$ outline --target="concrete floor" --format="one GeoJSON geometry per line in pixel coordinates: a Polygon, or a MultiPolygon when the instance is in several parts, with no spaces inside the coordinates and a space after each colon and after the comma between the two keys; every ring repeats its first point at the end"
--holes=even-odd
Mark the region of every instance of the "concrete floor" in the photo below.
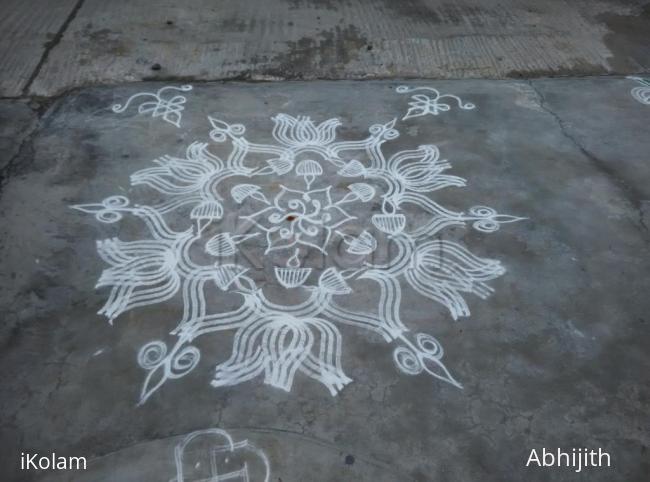
{"type": "Polygon", "coordinates": [[[11,0],[3,7],[9,14],[0,20],[0,64],[4,70],[0,83],[0,96],[36,95],[52,96],[83,85],[171,79],[202,80],[360,79],[402,77],[425,78],[523,78],[545,76],[623,74],[647,72],[650,67],[650,47],[646,38],[650,25],[650,6],[646,0],[545,0],[462,0],[451,2],[434,0],[267,0],[262,4],[255,0],[156,2],[154,6],[149,0],[66,0],[53,3],[46,0],[11,0]]]}
{"type": "Polygon", "coordinates": [[[246,469],[250,481],[645,481],[650,479],[650,335],[648,324],[650,213],[650,86],[625,75],[650,78],[649,5],[641,1],[456,2],[272,1],[160,3],[125,1],[8,1],[0,26],[0,228],[0,364],[7,372],[0,397],[0,479],[12,481],[197,481],[246,469]],[[275,213],[296,190],[336,219],[324,221],[312,243],[265,251],[284,242],[266,233],[268,218],[256,215],[263,198],[275,213]],[[185,252],[146,222],[144,208],[189,195],[216,164],[195,142],[224,160],[244,148],[243,165],[264,171],[255,176],[240,170],[210,186],[223,211],[192,198],[178,209],[157,208],[178,241],[185,231],[196,236],[185,252]],[[531,449],[601,448],[611,454],[613,467],[583,470],[524,467],[531,449]],[[188,274],[174,256],[202,265],[208,277],[200,289],[188,282],[155,303],[140,285],[110,298],[112,287],[173,272],[188,274]],[[406,227],[385,232],[396,221],[385,179],[366,167],[383,159],[415,168],[388,173],[438,204],[405,201],[397,207],[406,227]],[[20,451],[89,457],[88,470],[81,472],[20,471],[20,451]],[[365,262],[394,266],[405,235],[427,226],[433,215],[440,222],[416,242],[411,262],[393,282],[385,267],[367,275],[365,262]],[[263,304],[224,331],[204,321],[252,302],[263,304]],[[276,270],[290,268],[296,246],[302,269],[312,269],[300,287],[284,288],[291,279],[276,270]],[[221,257],[226,232],[259,235],[241,240],[234,259],[221,257]],[[311,318],[300,318],[295,305],[320,292],[311,318]],[[318,363],[301,358],[296,372],[269,372],[308,351],[318,363]],[[237,377],[230,359],[248,347],[247,372],[237,377]],[[431,187],[427,165],[449,162],[431,187]],[[260,352],[266,357],[267,374],[250,372],[260,352]],[[245,275],[221,267],[234,262],[247,266],[245,275]],[[424,336],[434,336],[445,352],[435,352],[424,336]],[[325,226],[341,221],[325,245],[325,226]],[[156,239],[139,247],[106,240],[139,241],[156,239]],[[325,310],[334,301],[347,316],[325,310]],[[272,358],[274,342],[286,360],[272,358]],[[334,117],[340,126],[320,124],[334,117]]]}
{"type": "MultiPolygon", "coordinates": [[[[20,481],[14,465],[20,447],[97,456],[84,480],[114,480],[119,465],[119,480],[168,480],[173,472],[175,436],[208,427],[235,429],[236,436],[263,448],[279,480],[643,480],[648,474],[648,327],[648,231],[643,206],[649,196],[645,162],[650,141],[642,135],[650,110],[629,94],[636,82],[622,78],[571,80],[417,82],[474,103],[478,108],[403,119],[410,95],[396,93],[397,82],[323,82],[198,84],[190,91],[178,126],[138,112],[136,104],[119,115],[109,107],[140,91],[155,92],[163,83],[86,89],[56,101],[40,119],[38,128],[23,142],[0,200],[2,255],[3,364],[13,375],[4,382],[3,468],[20,481]],[[366,137],[369,126],[397,119],[398,138],[385,142],[386,155],[433,142],[452,166],[449,173],[467,179],[467,187],[439,190],[430,197],[450,209],[465,211],[478,204],[528,219],[504,225],[495,233],[452,227],[437,235],[461,243],[476,255],[500,260],[507,272],[489,284],[496,290],[487,300],[465,293],[472,316],[454,322],[447,308],[420,295],[403,283],[401,318],[412,334],[431,333],[444,345],[446,367],[463,386],[462,390],[426,375],[402,375],[392,361],[393,345],[362,329],[342,326],[342,367],[352,381],[334,398],[320,382],[299,374],[290,393],[264,383],[261,378],[227,387],[210,387],[215,365],[226,361],[232,349],[232,332],[212,334],[202,339],[200,365],[182,379],[169,380],[138,407],[146,372],[135,362],[139,348],[153,339],[173,343],[170,333],[183,309],[181,297],[126,312],[109,325],[97,312],[106,301],[108,290],[93,288],[106,263],[96,253],[95,239],[147,239],[146,228],[132,220],[108,225],[68,206],[96,202],[118,193],[138,203],[153,205],[165,199],[152,188],[130,185],[129,176],[163,155],[182,156],[193,141],[207,142],[219,153],[207,116],[245,125],[249,142],[271,142],[272,116],[281,112],[293,115],[310,114],[318,123],[335,116],[341,120],[340,137],[347,141],[366,137]],[[536,471],[522,467],[531,447],[598,446],[612,453],[616,469],[583,473],[536,471]],[[590,124],[617,126],[608,136],[590,124]],[[141,455],[165,462],[142,466],[141,455]],[[599,102],[584,102],[585,93],[599,102]],[[345,465],[349,454],[356,463],[345,465]]],[[[255,271],[255,280],[272,296],[292,304],[305,294],[299,288],[278,294],[272,267],[280,262],[273,255],[255,271]]],[[[373,288],[360,283],[347,306],[372,312],[373,288]]],[[[236,307],[240,296],[213,294],[217,313],[236,307]]],[[[333,174],[322,181],[333,186],[333,198],[343,197],[348,185],[333,174]]],[[[169,224],[185,230],[192,222],[182,211],[169,214],[169,224]]],[[[418,208],[406,209],[412,229],[428,219],[418,208]]],[[[264,239],[247,246],[263,260],[264,239]]],[[[287,182],[286,175],[269,179],[264,189],[287,182]]],[[[360,228],[370,216],[353,206],[360,228]]],[[[253,154],[252,164],[264,162],[253,154]]]]}

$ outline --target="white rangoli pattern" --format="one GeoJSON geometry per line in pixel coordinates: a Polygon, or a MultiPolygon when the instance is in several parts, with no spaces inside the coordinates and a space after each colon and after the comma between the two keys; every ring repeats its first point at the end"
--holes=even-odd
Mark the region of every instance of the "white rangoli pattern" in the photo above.
{"type": "MultiPolygon", "coordinates": [[[[290,392],[297,372],[321,382],[333,396],[352,380],[343,371],[341,324],[368,330],[397,345],[393,352],[396,365],[406,375],[425,373],[461,388],[442,362],[443,348],[433,336],[421,332],[412,336],[399,315],[403,285],[446,307],[454,319],[471,314],[464,297],[470,293],[485,299],[492,291],[487,283],[506,272],[499,261],[477,257],[457,242],[435,238],[447,227],[469,225],[482,232],[495,232],[501,224],[521,220],[478,205],[463,213],[446,209],[426,195],[448,186],[465,186],[465,180],[445,173],[450,167],[433,144],[385,156],[382,145],[399,137],[394,121],[372,125],[366,138],[350,141],[337,141],[338,118],[316,124],[310,117],[274,116],[273,144],[250,142],[245,136],[245,126],[211,118],[213,146],[227,150],[227,158],[218,157],[207,143],[195,142],[188,146],[185,158],[163,157],[155,161],[156,166],[133,173],[132,185],[145,185],[166,196],[168,200],[155,206],[132,204],[125,196],[112,196],[97,204],[74,205],[74,209],[93,214],[103,223],[114,223],[129,214],[147,225],[150,239],[134,241],[111,239],[97,242],[99,254],[108,265],[96,285],[112,289],[101,313],[111,321],[130,309],[165,302],[180,292],[183,302],[183,315],[172,333],[177,339],[171,347],[157,339],[141,347],[137,363],[147,371],[139,402],[143,403],[168,380],[181,378],[197,366],[202,352],[193,344],[197,338],[226,331],[235,331],[231,357],[217,364],[211,384],[215,387],[231,386],[262,376],[265,383],[290,392]],[[273,302],[245,266],[224,258],[236,254],[243,243],[265,239],[264,253],[286,251],[287,262],[273,268],[276,281],[303,301],[293,304],[273,302]],[[319,270],[301,265],[307,254],[314,251],[326,256],[334,238],[339,239],[347,252],[362,258],[355,268],[342,269],[332,266],[319,270]],[[375,312],[356,312],[338,301],[354,292],[357,281],[377,285],[375,312]],[[248,205],[254,213],[244,217],[254,230],[244,235],[226,230],[221,225],[228,203],[236,210],[248,205]],[[225,312],[213,312],[205,295],[209,284],[241,300],[238,308],[225,312]],[[396,247],[388,263],[374,264],[366,257],[374,253],[382,236],[396,247]],[[265,194],[265,175],[304,183],[304,190],[290,189],[281,183],[275,196],[265,194]],[[410,230],[403,206],[411,205],[425,213],[429,220],[410,230]],[[187,227],[177,232],[165,219],[171,213],[189,212],[187,227]],[[375,214],[362,221],[349,214],[351,205],[360,205],[375,206],[375,214]],[[337,174],[348,190],[336,200],[332,188],[337,174]],[[212,260],[201,264],[189,254],[197,246],[212,260]],[[352,235],[342,230],[350,223],[363,229],[352,235]],[[225,190],[222,185],[227,178],[233,187],[225,190]],[[317,180],[326,187],[313,188],[317,180]],[[324,176],[325,168],[335,174],[324,176]]],[[[425,108],[432,113],[447,109],[436,102],[425,108]]]]}
{"type": "MultiPolygon", "coordinates": [[[[350,201],[344,198],[336,203],[332,202],[330,192],[331,186],[321,189],[306,192],[293,190],[281,185],[281,190],[274,200],[273,205],[264,208],[252,215],[242,217],[251,221],[262,230],[266,232],[268,245],[266,253],[272,250],[284,249],[299,244],[316,248],[326,254],[325,248],[329,242],[333,230],[338,227],[355,218],[346,213],[339,205],[350,201]],[[292,220],[287,224],[288,219],[292,220]]],[[[368,192],[372,191],[374,197],[374,188],[365,184],[368,192]]],[[[354,199],[359,199],[353,190],[354,199]]],[[[357,186],[353,184],[350,188],[357,186]]]]}
{"type": "Polygon", "coordinates": [[[189,433],[175,448],[174,453],[176,475],[168,482],[269,482],[271,473],[269,460],[264,452],[247,440],[235,442],[232,436],[224,430],[212,428],[189,433]]]}
{"type": "Polygon", "coordinates": [[[443,112],[449,111],[452,107],[451,103],[456,103],[461,110],[472,110],[476,107],[473,103],[467,102],[463,102],[458,96],[450,94],[441,94],[437,89],[429,87],[412,87],[401,85],[396,88],[396,93],[411,93],[417,91],[423,91],[428,92],[433,95],[421,94],[416,94],[412,95],[408,104],[409,108],[402,120],[406,120],[410,118],[424,116],[430,114],[436,116],[443,112]]]}
{"type": "Polygon", "coordinates": [[[641,103],[646,105],[650,105],[650,81],[636,76],[629,76],[628,79],[636,81],[642,85],[636,87],[631,90],[631,94],[635,100],[641,103]]]}
{"type": "Polygon", "coordinates": [[[183,85],[179,87],[171,86],[167,86],[160,89],[155,93],[143,92],[132,95],[124,104],[116,104],[112,106],[112,111],[116,113],[124,113],[134,99],[143,97],[151,99],[141,103],[138,108],[138,113],[143,114],[150,114],[154,118],[160,117],[165,121],[179,128],[182,115],[187,98],[182,95],[175,95],[168,99],[164,97],[165,92],[170,90],[184,92],[192,90],[192,85],[183,85]]]}

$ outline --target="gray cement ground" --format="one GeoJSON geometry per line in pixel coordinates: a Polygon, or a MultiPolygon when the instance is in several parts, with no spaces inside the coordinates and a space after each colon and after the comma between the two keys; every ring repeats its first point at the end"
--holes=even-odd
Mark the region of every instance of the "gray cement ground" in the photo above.
{"type": "Polygon", "coordinates": [[[145,0],[69,0],[54,2],[43,0],[9,0],[2,7],[7,14],[0,20],[0,64],[4,70],[0,83],[0,96],[34,95],[52,96],[77,86],[157,79],[217,80],[222,79],[355,79],[401,77],[428,78],[524,78],[541,76],[646,73],[650,67],[650,48],[646,37],[650,26],[650,8],[646,0],[543,0],[464,0],[449,2],[438,0],[267,0],[262,3],[255,0],[156,2],[145,0]]]}
{"type": "MultiPolygon", "coordinates": [[[[220,471],[248,467],[250,480],[292,481],[650,481],[650,336],[649,332],[650,108],[630,95],[640,84],[624,75],[650,76],[650,5],[644,1],[403,1],[291,0],[160,3],[145,1],[7,0],[0,25],[0,364],[5,371],[0,398],[0,481],[204,481],[210,457],[220,471]],[[261,376],[233,386],[212,387],[216,365],[231,357],[235,330],[202,336],[196,343],[202,357],[190,374],[164,382],[143,404],[138,404],[147,372],[137,364],[138,350],[153,339],[173,346],[172,330],[183,313],[180,293],[162,303],[133,308],[109,323],[99,312],[111,289],[94,287],[107,264],[98,254],[96,241],[114,237],[130,241],[147,238],[146,228],[128,217],[107,225],[69,206],[98,202],[110,195],[128,196],[132,203],[155,204],[166,198],[149,187],[130,185],[130,175],[166,155],[184,158],[191,142],[204,142],[225,157],[228,149],[210,137],[208,116],[245,125],[249,142],[278,143],[271,135],[277,113],[310,116],[316,122],[339,118],[338,140],[365,139],[372,124],[395,122],[400,135],[381,146],[386,155],[434,143],[453,168],[444,173],[465,178],[468,186],[447,188],[427,195],[446,208],[464,212],[481,204],[503,213],[527,218],[486,234],[468,226],[447,228],[435,238],[460,243],[475,255],[500,261],[506,273],[488,283],[495,291],[486,300],[464,292],[471,315],[454,322],[447,308],[418,294],[402,280],[401,319],[410,332],[433,334],[444,346],[444,363],[463,390],[425,374],[402,374],[392,359],[397,344],[358,327],[340,325],[342,369],[351,380],[335,397],[318,381],[298,372],[290,393],[264,383],[261,376]],[[600,447],[611,454],[613,468],[583,470],[523,467],[532,448],[600,447]],[[140,97],[121,114],[110,109],[133,94],[192,83],[178,126],[139,111],[140,97]],[[395,92],[398,85],[433,87],[477,106],[403,120],[411,95],[395,92]],[[20,471],[20,451],[89,457],[85,472],[20,471]],[[190,432],[214,430],[179,453],[190,432]]],[[[250,275],[275,303],[295,303],[306,291],[281,289],[274,274],[279,254],[264,255],[266,240],[259,237],[244,244],[255,266],[250,275]]],[[[376,311],[377,286],[355,280],[353,296],[336,296],[348,309],[376,311]]],[[[375,198],[350,208],[357,228],[373,230],[381,247],[389,245],[369,220],[383,207],[375,198]]],[[[242,294],[220,292],[212,285],[208,309],[220,312],[237,307],[242,294]]],[[[347,195],[349,182],[334,171],[326,171],[313,187],[331,186],[333,199],[347,195]]],[[[272,174],[259,183],[271,197],[282,184],[299,190],[286,176],[272,174]]],[[[406,205],[407,230],[421,227],[429,218],[417,206],[406,205]]],[[[188,209],[166,215],[173,229],[186,230],[192,223],[188,209]]],[[[224,224],[248,212],[231,202],[225,206],[224,224]]],[[[330,265],[310,252],[304,262],[319,274],[330,265]]],[[[248,165],[265,166],[269,156],[247,156],[248,165]]],[[[375,263],[393,252],[379,249],[375,263]]],[[[211,224],[204,239],[220,231],[211,224]]],[[[224,182],[225,192],[242,179],[224,182]]]]}
{"type": "MultiPolygon", "coordinates": [[[[174,475],[173,450],[182,434],[214,426],[231,430],[237,440],[248,439],[268,455],[274,480],[646,480],[649,472],[648,391],[648,229],[643,208],[650,197],[647,186],[648,124],[650,109],[629,95],[636,82],[622,78],[570,80],[417,82],[477,104],[477,109],[397,120],[400,137],[385,144],[388,153],[434,142],[453,166],[451,173],[468,179],[468,187],[443,190],[432,197],[447,207],[461,210],[479,204],[528,219],[488,234],[462,229],[444,233],[480,256],[499,259],[508,272],[491,283],[496,292],[486,300],[467,294],[472,316],[455,323],[443,307],[404,288],[402,319],[413,332],[430,332],[444,344],[446,365],[463,384],[462,390],[424,375],[402,375],[392,363],[392,348],[378,336],[356,329],[343,328],[343,369],[353,381],[335,398],[318,382],[299,375],[290,394],[264,384],[261,379],[217,389],[208,385],[216,363],[230,356],[232,333],[212,335],[202,346],[201,364],[185,378],[167,381],[143,406],[136,406],[145,373],[136,363],[137,350],[149,340],[166,339],[178,316],[181,300],[140,308],[118,317],[112,327],[96,313],[106,299],[108,290],[92,288],[106,264],[97,256],[95,240],[114,236],[137,240],[145,234],[137,224],[105,225],[68,207],[73,204],[97,202],[111,194],[122,194],[146,204],[159,200],[151,189],[129,186],[129,175],[164,154],[181,156],[192,141],[210,142],[207,115],[245,124],[250,141],[269,141],[273,115],[283,112],[293,115],[309,114],[319,122],[335,116],[342,120],[341,138],[360,139],[371,124],[384,123],[405,113],[408,97],[395,91],[398,82],[321,82],[197,84],[188,94],[180,128],[132,109],[118,115],[109,106],[141,91],[156,91],[163,83],[85,89],[57,101],[39,118],[37,129],[23,141],[4,185],[0,208],[2,239],[2,365],[10,375],[3,382],[2,466],[8,480],[36,480],[17,470],[18,451],[27,449],[94,456],[85,475],[46,475],[41,480],[170,480],[174,475]],[[614,467],[575,474],[569,470],[524,469],[531,447],[601,447],[612,454],[614,467]]],[[[373,291],[357,291],[352,306],[365,306],[373,291]]],[[[266,268],[256,275],[272,288],[274,276],[266,268]]],[[[2,106],[9,115],[23,108],[11,102],[2,106]]],[[[219,299],[218,306],[232,306],[234,298],[219,299]]],[[[416,226],[422,222],[415,211],[408,213],[416,226]]],[[[187,219],[174,215],[172,222],[182,225],[187,219]]]]}

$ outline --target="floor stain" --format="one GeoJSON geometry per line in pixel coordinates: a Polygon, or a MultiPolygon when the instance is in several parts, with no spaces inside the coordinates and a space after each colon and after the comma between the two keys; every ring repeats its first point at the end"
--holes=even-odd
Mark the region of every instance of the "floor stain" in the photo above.
{"type": "Polygon", "coordinates": [[[650,3],[635,15],[621,15],[610,13],[603,13],[596,18],[606,24],[610,31],[604,38],[605,44],[614,55],[608,59],[612,70],[616,72],[625,71],[642,71],[650,68],[650,3]]]}

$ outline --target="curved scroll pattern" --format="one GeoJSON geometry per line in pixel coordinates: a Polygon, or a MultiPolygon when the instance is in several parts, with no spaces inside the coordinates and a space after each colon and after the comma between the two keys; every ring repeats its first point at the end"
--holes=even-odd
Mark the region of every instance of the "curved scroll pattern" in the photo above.
{"type": "MultiPolygon", "coordinates": [[[[110,289],[108,299],[99,312],[112,322],[127,311],[181,297],[184,311],[171,335],[174,341],[153,340],[142,347],[137,360],[146,373],[139,400],[143,404],[168,381],[188,375],[202,361],[197,338],[234,331],[232,351],[215,365],[211,386],[227,387],[260,377],[267,384],[289,392],[299,374],[319,382],[334,396],[353,380],[344,372],[342,325],[369,331],[396,345],[393,354],[397,369],[408,375],[426,374],[461,388],[444,364],[442,346],[436,338],[423,332],[412,336],[401,313],[402,290],[409,289],[445,307],[453,319],[469,316],[468,295],[485,298],[493,292],[488,283],[506,272],[498,260],[478,257],[457,241],[438,239],[441,232],[450,226],[465,226],[487,234],[523,218],[501,214],[489,207],[475,206],[461,212],[445,208],[432,199],[433,192],[449,187],[463,187],[467,180],[447,173],[451,166],[435,145],[423,145],[386,156],[382,146],[399,136],[395,120],[370,126],[367,137],[356,140],[338,140],[338,118],[318,123],[309,118],[279,114],[273,118],[272,143],[256,143],[245,137],[246,126],[209,117],[212,128],[208,142],[195,141],[188,146],[184,157],[163,156],[131,176],[131,184],[146,187],[165,197],[162,203],[152,206],[135,204],[123,196],[111,196],[98,203],[71,206],[103,223],[116,223],[128,215],[142,220],[150,236],[136,242],[113,239],[98,241],[98,252],[107,265],[96,286],[110,289]],[[293,303],[271,301],[258,275],[253,276],[249,268],[232,259],[244,247],[286,255],[286,260],[274,267],[267,281],[292,292],[293,303]],[[358,264],[344,270],[332,265],[321,269],[303,265],[311,252],[330,257],[334,239],[358,264]],[[360,283],[373,284],[375,311],[355,311],[339,300],[354,294],[360,283]],[[228,210],[244,209],[252,230],[243,234],[229,231],[223,221],[228,210]],[[236,309],[223,312],[208,304],[206,292],[217,289],[241,301],[236,309]],[[394,244],[388,260],[374,263],[373,256],[382,242],[394,244]],[[416,210],[429,220],[411,227],[408,214],[416,210]],[[172,229],[166,220],[171,215],[187,222],[183,230],[172,229]],[[365,204],[372,216],[354,216],[365,204]],[[228,155],[220,158],[216,150],[226,151],[228,155]],[[274,193],[269,186],[279,186],[274,193]]],[[[462,109],[472,109],[474,105],[427,88],[433,95],[423,104],[417,99],[406,117],[441,112],[451,107],[442,100],[455,102],[462,109]]],[[[400,93],[421,89],[399,88],[400,93]]]]}
{"type": "Polygon", "coordinates": [[[450,94],[441,94],[437,89],[429,87],[412,87],[401,85],[396,88],[396,92],[402,94],[420,91],[425,93],[412,95],[408,104],[409,108],[402,120],[406,120],[410,118],[424,116],[430,114],[436,116],[443,112],[449,111],[455,103],[461,110],[471,110],[477,108],[472,102],[463,102],[458,96],[450,94]]]}
{"type": "Polygon", "coordinates": [[[639,102],[646,105],[650,105],[650,80],[645,79],[640,77],[633,76],[629,76],[628,79],[634,80],[638,82],[641,86],[634,87],[631,91],[632,97],[639,102]]]}
{"type": "Polygon", "coordinates": [[[180,127],[184,105],[188,99],[185,96],[178,94],[167,97],[166,95],[168,91],[186,92],[192,90],[192,85],[183,85],[179,87],[171,86],[164,87],[155,92],[145,92],[134,94],[123,104],[116,104],[111,107],[114,113],[122,113],[126,111],[135,99],[146,99],[138,105],[138,113],[143,114],[150,114],[154,118],[160,117],[165,121],[177,127],[180,127]]]}

